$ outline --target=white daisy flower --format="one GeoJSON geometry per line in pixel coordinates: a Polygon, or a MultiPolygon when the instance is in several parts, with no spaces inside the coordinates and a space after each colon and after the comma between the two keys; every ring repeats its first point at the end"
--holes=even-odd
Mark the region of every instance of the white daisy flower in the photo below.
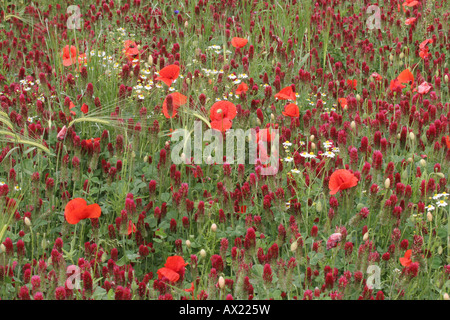
{"type": "Polygon", "coordinates": [[[340,151],[338,147],[333,147],[332,150],[332,152],[337,153],[341,152],[340,151]]]}
{"type": "Polygon", "coordinates": [[[426,207],[428,212],[431,211],[432,211],[436,208],[434,206],[430,204],[431,205],[429,205],[426,207]]]}
{"type": "Polygon", "coordinates": [[[139,96],[138,94],[138,99],[143,100],[145,99],[144,95],[140,94],[139,96]]]}
{"type": "Polygon", "coordinates": [[[292,145],[293,144],[288,141],[285,141],[283,144],[284,147],[288,147],[292,145]]]}
{"type": "Polygon", "coordinates": [[[446,207],[448,205],[447,202],[443,201],[445,200],[441,200],[439,201],[435,204],[439,207],[446,207]]]}
{"type": "Polygon", "coordinates": [[[326,151],[328,152],[323,153],[322,155],[329,158],[334,158],[335,156],[336,155],[332,152],[326,151]]]}
{"type": "Polygon", "coordinates": [[[238,84],[241,83],[241,80],[237,79],[233,81],[234,84],[238,84]]]}
{"type": "Polygon", "coordinates": [[[300,172],[300,170],[296,169],[291,169],[291,172],[297,174],[301,173],[300,172]]]}
{"type": "Polygon", "coordinates": [[[18,186],[16,186],[13,188],[17,191],[20,191],[22,189],[18,186]]]}
{"type": "Polygon", "coordinates": [[[283,159],[285,160],[283,161],[288,162],[292,162],[294,159],[291,157],[289,156],[283,159]]]}

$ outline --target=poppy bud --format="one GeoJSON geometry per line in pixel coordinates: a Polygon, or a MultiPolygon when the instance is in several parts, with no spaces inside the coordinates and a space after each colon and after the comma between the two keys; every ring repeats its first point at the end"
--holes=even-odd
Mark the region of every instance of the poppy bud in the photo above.
{"type": "Polygon", "coordinates": [[[445,300],[450,300],[449,294],[448,293],[444,293],[443,298],[445,300]]]}
{"type": "Polygon", "coordinates": [[[203,249],[201,249],[200,254],[201,257],[204,258],[206,257],[206,251],[203,249]]]}
{"type": "Polygon", "coordinates": [[[186,240],[185,243],[186,247],[189,248],[191,247],[191,243],[190,240],[186,240]]]}
{"type": "Polygon", "coordinates": [[[216,232],[217,230],[217,226],[214,222],[211,226],[211,230],[212,232],[216,232]]]}
{"type": "Polygon", "coordinates": [[[446,83],[450,82],[449,81],[449,76],[446,74],[444,77],[445,84],[446,83]]]}
{"type": "Polygon", "coordinates": [[[369,237],[369,232],[366,232],[363,237],[363,241],[367,241],[369,237]]]}
{"type": "Polygon", "coordinates": [[[225,285],[225,279],[221,276],[220,275],[218,282],[219,287],[220,289],[224,289],[225,285]]]}

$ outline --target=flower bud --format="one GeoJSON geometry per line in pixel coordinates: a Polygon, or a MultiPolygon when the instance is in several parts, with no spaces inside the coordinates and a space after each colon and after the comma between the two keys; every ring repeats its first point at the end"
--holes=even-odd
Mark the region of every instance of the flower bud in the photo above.
{"type": "Polygon", "coordinates": [[[422,159],[419,161],[420,166],[425,167],[427,163],[426,160],[422,159]]]}
{"type": "Polygon", "coordinates": [[[362,97],[358,94],[357,93],[356,98],[357,102],[360,102],[361,98],[362,97]]]}
{"type": "Polygon", "coordinates": [[[450,300],[449,294],[448,293],[444,293],[443,298],[445,300],[450,300]]]}
{"type": "Polygon", "coordinates": [[[211,226],[211,230],[212,232],[216,232],[217,230],[217,226],[214,222],[211,226]]]}
{"type": "Polygon", "coordinates": [[[384,183],[385,189],[389,189],[390,187],[390,178],[387,178],[384,183]]]}
{"type": "Polygon", "coordinates": [[[291,252],[295,252],[297,250],[298,246],[297,241],[293,241],[290,247],[291,252]]]}
{"type": "Polygon", "coordinates": [[[369,237],[369,232],[366,232],[363,237],[363,241],[367,241],[369,237]]]}
{"type": "Polygon", "coordinates": [[[185,21],[184,27],[187,28],[188,28],[189,24],[188,21],[185,21]]]}
{"type": "Polygon", "coordinates": [[[204,258],[206,257],[206,251],[203,249],[201,249],[200,254],[201,257],[204,258]]]}
{"type": "Polygon", "coordinates": [[[450,82],[449,81],[449,76],[446,74],[444,77],[445,84],[446,83],[450,82]]]}
{"type": "Polygon", "coordinates": [[[432,222],[433,218],[433,216],[431,212],[428,212],[427,215],[427,220],[430,222],[432,222]]]}
{"type": "Polygon", "coordinates": [[[29,227],[32,225],[31,220],[27,217],[25,217],[24,220],[25,225],[29,227]]]}
{"type": "Polygon", "coordinates": [[[441,246],[440,245],[438,249],[438,253],[440,256],[443,252],[443,247],[441,246]]]}
{"type": "Polygon", "coordinates": [[[191,243],[190,240],[186,240],[185,243],[186,247],[189,248],[191,247],[191,243]]]}
{"type": "Polygon", "coordinates": [[[221,276],[220,275],[218,282],[219,287],[220,289],[224,289],[225,285],[225,279],[221,276]]]}
{"type": "Polygon", "coordinates": [[[356,129],[356,125],[355,121],[352,121],[350,125],[352,130],[355,130],[356,129]]]}
{"type": "Polygon", "coordinates": [[[413,141],[415,140],[415,134],[412,132],[410,132],[409,135],[410,140],[413,141]]]}
{"type": "Polygon", "coordinates": [[[401,60],[402,59],[403,59],[405,55],[404,54],[402,51],[399,56],[401,60]]]}
{"type": "Polygon", "coordinates": [[[315,137],[316,136],[312,135],[310,137],[310,141],[314,141],[315,137]]]}
{"type": "Polygon", "coordinates": [[[316,149],[316,147],[315,143],[311,143],[311,149],[314,150],[316,149]]]}
{"type": "Polygon", "coordinates": [[[4,244],[2,244],[4,243],[0,244],[0,253],[2,253],[6,251],[6,248],[4,244]]]}

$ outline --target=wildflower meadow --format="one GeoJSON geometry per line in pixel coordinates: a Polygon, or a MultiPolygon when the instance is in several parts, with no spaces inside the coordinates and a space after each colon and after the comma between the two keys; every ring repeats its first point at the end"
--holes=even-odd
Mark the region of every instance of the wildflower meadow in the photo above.
{"type": "MultiPolygon", "coordinates": [[[[445,0],[162,0],[70,0],[2,0],[0,6],[0,300],[175,300],[194,303],[205,300],[238,300],[266,302],[282,300],[449,300],[450,286],[450,168],[450,2],[445,0]]],[[[254,305],[247,312],[265,314],[254,305]]],[[[203,312],[186,308],[175,313],[203,312]]]]}

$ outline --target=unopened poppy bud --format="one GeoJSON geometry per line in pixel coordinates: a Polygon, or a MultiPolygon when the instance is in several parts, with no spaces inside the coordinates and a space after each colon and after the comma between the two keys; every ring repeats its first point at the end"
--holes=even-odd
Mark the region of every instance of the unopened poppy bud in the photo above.
{"type": "Polygon", "coordinates": [[[413,160],[410,156],[407,160],[408,163],[412,163],[413,161],[413,160]]]}
{"type": "Polygon", "coordinates": [[[361,99],[361,96],[358,94],[356,95],[356,99],[359,103],[361,99]]]}
{"type": "Polygon", "coordinates": [[[423,167],[425,167],[427,163],[426,160],[422,159],[419,161],[419,164],[423,167]]]}
{"type": "Polygon", "coordinates": [[[24,220],[25,225],[29,227],[32,225],[31,220],[27,217],[25,217],[24,220]]]}
{"type": "Polygon", "coordinates": [[[393,61],[394,58],[392,54],[389,56],[389,60],[392,61],[393,61]]]}
{"type": "Polygon", "coordinates": [[[432,222],[433,218],[433,216],[431,212],[428,212],[427,215],[427,220],[430,222],[432,222]]]}
{"type": "Polygon", "coordinates": [[[211,230],[212,232],[216,232],[217,230],[217,226],[214,222],[211,226],[211,230]]]}
{"type": "Polygon", "coordinates": [[[143,160],[144,160],[144,163],[147,163],[148,159],[148,156],[146,155],[143,160]]]}
{"type": "Polygon", "coordinates": [[[315,137],[316,136],[312,135],[310,137],[310,141],[314,141],[315,137]]]}
{"type": "Polygon", "coordinates": [[[188,21],[185,21],[184,27],[187,28],[188,28],[189,24],[188,21]]]}
{"type": "Polygon", "coordinates": [[[402,51],[399,56],[401,60],[402,59],[403,59],[405,55],[404,54],[402,51]]]}
{"type": "Polygon", "coordinates": [[[203,249],[201,249],[200,252],[200,256],[203,258],[207,257],[206,256],[206,251],[203,249]]]}
{"type": "Polygon", "coordinates": [[[387,178],[384,183],[385,189],[389,189],[390,185],[390,178],[387,178]]]}
{"type": "Polygon", "coordinates": [[[311,149],[314,150],[316,149],[316,147],[315,143],[311,143],[311,149]]]}
{"type": "Polygon", "coordinates": [[[441,246],[440,245],[438,249],[438,253],[440,256],[443,252],[443,247],[441,246]]]}
{"type": "Polygon", "coordinates": [[[350,125],[352,130],[355,130],[356,129],[356,125],[355,121],[352,121],[350,125]]]}
{"type": "Polygon", "coordinates": [[[271,120],[275,120],[275,117],[273,113],[271,113],[270,118],[271,116],[271,120]]]}
{"type": "Polygon", "coordinates": [[[190,240],[186,240],[185,243],[186,247],[189,248],[191,247],[191,243],[190,240]]]}
{"type": "Polygon", "coordinates": [[[219,287],[220,289],[224,289],[225,285],[225,279],[221,276],[220,275],[218,282],[219,287]]]}
{"type": "Polygon", "coordinates": [[[363,237],[363,241],[367,241],[369,237],[369,232],[366,232],[363,237]]]}
{"type": "Polygon", "coordinates": [[[447,75],[445,75],[444,78],[445,83],[448,83],[449,81],[449,76],[447,75]]]}
{"type": "Polygon", "coordinates": [[[348,104],[344,105],[343,109],[345,112],[348,108],[348,105],[346,105],[348,104]]]}
{"type": "Polygon", "coordinates": [[[414,141],[415,139],[415,134],[412,132],[410,132],[409,137],[411,141],[414,141]]]}
{"type": "Polygon", "coordinates": [[[449,294],[448,293],[444,293],[443,298],[445,300],[450,300],[449,294]]]}
{"type": "Polygon", "coordinates": [[[0,253],[6,252],[6,248],[4,244],[2,244],[4,243],[0,244],[0,253]]]}
{"type": "Polygon", "coordinates": [[[290,247],[291,252],[295,252],[297,250],[298,246],[297,241],[293,241],[290,247]]]}
{"type": "Polygon", "coordinates": [[[103,263],[107,261],[108,260],[108,256],[105,251],[102,255],[101,260],[103,263]]]}
{"type": "Polygon", "coordinates": [[[153,63],[153,56],[151,55],[149,55],[148,62],[149,65],[152,65],[153,63]]]}

